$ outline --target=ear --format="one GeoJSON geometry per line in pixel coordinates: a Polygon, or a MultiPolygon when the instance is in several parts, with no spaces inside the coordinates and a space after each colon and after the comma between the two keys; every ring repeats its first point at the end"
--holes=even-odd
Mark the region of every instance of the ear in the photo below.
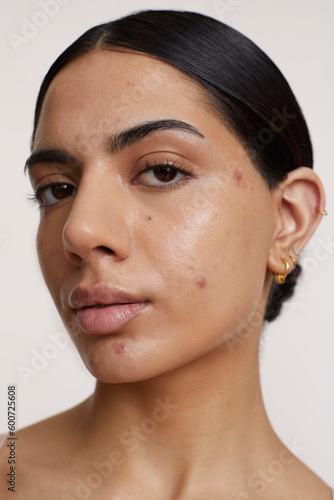
{"type": "Polygon", "coordinates": [[[311,168],[305,167],[300,167],[288,173],[286,179],[280,184],[277,193],[277,216],[275,230],[268,258],[268,268],[275,274],[283,274],[286,270],[282,258],[286,259],[290,266],[290,272],[294,267],[293,259],[297,261],[299,253],[305,246],[313,234],[322,218],[321,211],[325,212],[325,195],[323,186],[318,176],[311,168]]]}

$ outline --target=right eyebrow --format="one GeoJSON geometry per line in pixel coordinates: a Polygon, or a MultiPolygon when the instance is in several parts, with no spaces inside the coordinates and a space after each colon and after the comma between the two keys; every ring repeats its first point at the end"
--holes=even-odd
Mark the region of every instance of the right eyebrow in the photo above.
{"type": "Polygon", "coordinates": [[[71,155],[65,151],[57,149],[41,149],[31,154],[25,162],[24,171],[25,172],[30,169],[34,165],[40,163],[57,163],[66,164],[70,166],[73,166],[79,162],[71,155]]]}

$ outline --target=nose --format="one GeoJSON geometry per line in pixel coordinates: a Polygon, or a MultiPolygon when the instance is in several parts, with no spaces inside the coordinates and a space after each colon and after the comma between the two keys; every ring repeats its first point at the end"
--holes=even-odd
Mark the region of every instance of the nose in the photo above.
{"type": "Polygon", "coordinates": [[[122,260],[128,257],[131,245],[131,236],[126,217],[127,211],[124,188],[117,184],[117,180],[110,181],[104,176],[100,176],[96,179],[82,179],[64,226],[62,235],[65,255],[68,261],[76,266],[80,267],[84,264],[90,264],[95,260],[108,256],[115,260],[122,260]]]}

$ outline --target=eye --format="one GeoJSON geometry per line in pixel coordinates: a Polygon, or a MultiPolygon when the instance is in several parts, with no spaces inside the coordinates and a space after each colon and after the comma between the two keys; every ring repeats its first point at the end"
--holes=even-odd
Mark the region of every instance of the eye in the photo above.
{"type": "Polygon", "coordinates": [[[54,183],[46,186],[37,188],[33,198],[42,206],[48,206],[53,205],[59,202],[76,194],[77,191],[75,187],[70,184],[64,183],[54,183]]]}
{"type": "Polygon", "coordinates": [[[146,169],[142,172],[136,177],[136,183],[141,184],[157,189],[163,189],[174,188],[176,187],[191,177],[190,173],[183,168],[176,167],[176,163],[164,162],[156,164],[153,165],[147,164],[146,169]]]}

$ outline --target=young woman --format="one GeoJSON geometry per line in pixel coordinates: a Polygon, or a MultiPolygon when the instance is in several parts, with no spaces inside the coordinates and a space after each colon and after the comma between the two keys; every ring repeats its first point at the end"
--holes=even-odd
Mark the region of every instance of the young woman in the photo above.
{"type": "MultiPolygon", "coordinates": [[[[37,242],[40,264],[48,287],[66,327],[87,367],[97,380],[95,393],[76,408],[17,432],[21,451],[15,498],[29,499],[198,500],[203,499],[332,500],[333,491],[285,447],[271,426],[264,407],[259,379],[258,352],[263,322],[275,320],[285,299],[290,297],[300,271],[298,257],[326,212],[323,185],[312,169],[312,149],[304,117],[284,77],[263,52],[240,33],[215,20],[190,12],[148,11],[90,29],[57,59],[43,82],[37,102],[31,155],[26,164],[41,213],[37,242]]],[[[1,448],[1,473],[7,474],[7,448],[1,448]]],[[[1,496],[9,498],[8,485],[2,484],[1,496]]]]}

